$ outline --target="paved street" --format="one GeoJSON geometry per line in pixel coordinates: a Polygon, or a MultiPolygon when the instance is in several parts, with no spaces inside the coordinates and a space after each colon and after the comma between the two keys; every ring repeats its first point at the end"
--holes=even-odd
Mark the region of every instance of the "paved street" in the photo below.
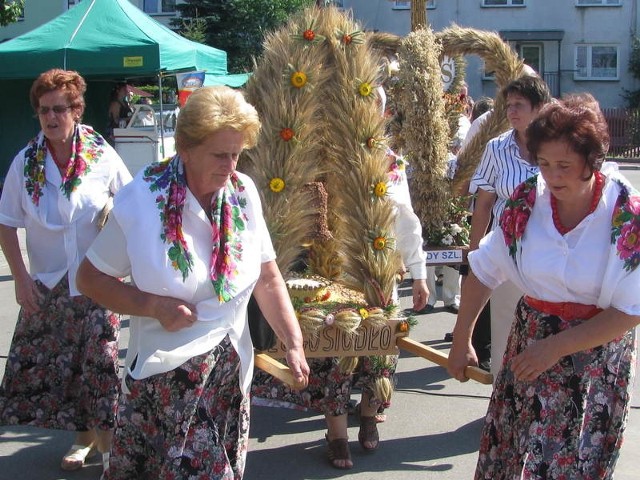
{"type": "MultiPolygon", "coordinates": [[[[444,369],[425,360],[403,353],[399,365],[396,391],[387,421],[379,426],[381,441],[379,449],[371,454],[364,453],[357,442],[357,423],[352,418],[349,433],[355,469],[345,472],[331,468],[326,459],[325,425],[322,417],[309,413],[262,407],[252,407],[251,440],[245,479],[274,480],[330,479],[337,478],[352,480],[411,480],[415,479],[460,480],[472,478],[477,454],[479,434],[491,387],[470,381],[463,384],[449,378],[444,369]]],[[[0,480],[97,480],[102,472],[97,459],[78,472],[66,473],[59,469],[59,461],[73,440],[72,433],[20,427],[0,427],[0,480]]],[[[636,382],[627,434],[616,473],[616,480],[638,480],[637,458],[640,453],[640,383],[636,382]]],[[[4,373],[4,366],[17,314],[12,279],[4,257],[0,256],[0,370],[4,373]]],[[[433,313],[418,316],[419,323],[412,331],[411,338],[446,352],[450,344],[443,342],[444,335],[452,329],[456,317],[442,309],[440,301],[433,313]]],[[[400,290],[402,308],[409,307],[410,288],[403,286],[400,290]]],[[[640,170],[627,170],[626,174],[636,186],[640,186],[640,170]]],[[[128,322],[124,319],[122,340],[126,343],[128,322]]]]}

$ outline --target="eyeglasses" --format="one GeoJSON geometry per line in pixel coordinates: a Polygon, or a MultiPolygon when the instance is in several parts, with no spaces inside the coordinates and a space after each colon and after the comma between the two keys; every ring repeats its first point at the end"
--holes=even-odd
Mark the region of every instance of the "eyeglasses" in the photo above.
{"type": "Polygon", "coordinates": [[[56,114],[62,114],[66,112],[68,110],[72,108],[72,106],[56,105],[52,107],[44,106],[42,106],[37,109],[38,114],[43,116],[47,115],[50,111],[52,111],[56,114]]]}

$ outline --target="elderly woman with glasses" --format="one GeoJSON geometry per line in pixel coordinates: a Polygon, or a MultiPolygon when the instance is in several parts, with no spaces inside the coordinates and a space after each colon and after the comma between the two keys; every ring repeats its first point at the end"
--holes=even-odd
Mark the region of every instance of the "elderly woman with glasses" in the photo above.
{"type": "Polygon", "coordinates": [[[101,217],[112,196],[132,178],[122,160],[97,132],[80,122],[85,106],[85,81],[77,72],[55,69],[42,73],[31,86],[30,100],[40,123],[41,130],[14,159],[7,174],[0,203],[0,243],[15,282],[16,299],[20,309],[0,391],[0,425],[29,425],[38,427],[76,431],[75,443],[62,459],[61,468],[71,470],[81,468],[86,458],[98,450],[108,453],[116,415],[119,392],[118,365],[119,318],[79,292],[76,286],[76,271],[87,249],[99,232],[101,217]],[[17,232],[18,228],[25,228],[28,268],[23,258],[17,232]]]}

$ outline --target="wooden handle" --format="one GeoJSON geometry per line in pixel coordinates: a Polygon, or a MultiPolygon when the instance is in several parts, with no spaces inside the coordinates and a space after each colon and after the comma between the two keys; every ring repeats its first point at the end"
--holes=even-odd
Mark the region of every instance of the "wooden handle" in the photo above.
{"type": "Polygon", "coordinates": [[[254,357],[255,366],[263,370],[284,383],[294,388],[296,383],[290,369],[285,365],[266,354],[262,353],[257,353],[254,357]]]}
{"type": "MultiPolygon", "coordinates": [[[[397,346],[402,349],[433,362],[441,366],[446,368],[448,364],[448,356],[442,352],[406,337],[401,337],[396,340],[397,346]]],[[[465,370],[465,375],[469,378],[477,381],[480,383],[489,385],[493,383],[493,374],[474,366],[467,366],[465,370]]]]}

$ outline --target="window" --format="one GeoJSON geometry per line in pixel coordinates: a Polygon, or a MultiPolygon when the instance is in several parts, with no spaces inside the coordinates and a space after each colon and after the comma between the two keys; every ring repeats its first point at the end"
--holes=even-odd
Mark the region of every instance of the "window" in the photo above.
{"type": "Polygon", "coordinates": [[[482,6],[488,7],[495,6],[524,6],[524,0],[483,0],[482,6]]]}
{"type": "MultiPolygon", "coordinates": [[[[410,9],[411,7],[411,1],[404,1],[396,0],[394,3],[393,8],[398,10],[403,9],[410,9]]],[[[435,0],[427,0],[427,1],[426,5],[427,9],[436,9],[435,0]]]]}
{"type": "Polygon", "coordinates": [[[618,80],[619,76],[618,68],[619,62],[619,54],[618,47],[614,45],[577,45],[575,52],[575,69],[574,80],[618,80]]]}
{"type": "Polygon", "coordinates": [[[581,6],[598,6],[617,5],[621,5],[621,0],[576,0],[576,5],[581,6]]]}
{"type": "Polygon", "coordinates": [[[177,2],[174,0],[144,0],[143,5],[143,12],[150,14],[164,14],[168,13],[173,14],[176,12],[175,4],[177,2]]]}

